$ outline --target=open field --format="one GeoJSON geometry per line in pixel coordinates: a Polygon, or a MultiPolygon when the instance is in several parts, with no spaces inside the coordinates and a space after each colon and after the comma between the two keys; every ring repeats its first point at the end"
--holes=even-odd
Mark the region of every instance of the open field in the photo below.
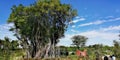
{"type": "MultiPolygon", "coordinates": [[[[1,52],[0,55],[0,60],[35,60],[37,59],[23,59],[22,55],[23,56],[24,55],[23,51],[19,50],[15,50],[17,51],[12,51],[11,53],[7,54],[1,52]]],[[[75,55],[68,55],[70,56],[65,57],[67,56],[58,57],[60,58],[55,58],[53,59],[53,58],[39,59],[38,60],[78,60],[82,59],[75,55]]],[[[95,60],[95,55],[93,54],[94,55],[89,55],[89,58],[86,60],[95,60]]],[[[120,58],[115,59],[118,60],[120,60],[120,58]]],[[[84,58],[83,60],[85,60],[84,58]]]]}

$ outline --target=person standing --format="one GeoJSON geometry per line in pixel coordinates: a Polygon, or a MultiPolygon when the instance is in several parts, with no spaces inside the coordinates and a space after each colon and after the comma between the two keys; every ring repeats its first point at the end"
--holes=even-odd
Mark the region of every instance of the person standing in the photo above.
{"type": "Polygon", "coordinates": [[[104,60],[108,60],[108,57],[106,56],[104,56],[104,60]]]}
{"type": "Polygon", "coordinates": [[[110,55],[109,58],[109,60],[113,60],[112,55],[110,55]]]}
{"type": "Polygon", "coordinates": [[[113,54],[112,56],[112,60],[116,60],[116,58],[113,54]]]}

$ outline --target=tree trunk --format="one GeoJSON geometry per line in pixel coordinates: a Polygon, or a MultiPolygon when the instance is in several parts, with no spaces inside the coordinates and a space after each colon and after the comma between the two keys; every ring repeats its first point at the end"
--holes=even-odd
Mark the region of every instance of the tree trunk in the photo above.
{"type": "Polygon", "coordinates": [[[55,58],[55,46],[53,42],[52,47],[52,58],[55,58]]]}
{"type": "Polygon", "coordinates": [[[50,50],[51,46],[51,41],[48,45],[47,50],[46,48],[45,56],[43,57],[48,57],[48,54],[50,50]]]}
{"type": "Polygon", "coordinates": [[[36,52],[36,54],[34,58],[37,59],[35,58],[39,58],[48,57],[48,53],[50,49],[51,43],[50,42],[43,48],[38,50],[38,52],[36,52]]]}

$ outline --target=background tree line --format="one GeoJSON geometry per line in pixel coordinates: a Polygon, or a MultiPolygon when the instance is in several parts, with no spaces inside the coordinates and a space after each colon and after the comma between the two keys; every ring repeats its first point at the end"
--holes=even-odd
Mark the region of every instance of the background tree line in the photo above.
{"type": "Polygon", "coordinates": [[[5,39],[0,39],[0,49],[3,50],[14,50],[19,48],[19,44],[18,40],[11,40],[7,37],[3,38],[5,39]]]}
{"type": "Polygon", "coordinates": [[[10,60],[11,59],[11,55],[15,53],[15,51],[20,50],[22,49],[19,47],[19,43],[18,40],[12,40],[7,37],[3,38],[5,39],[0,39],[0,60],[10,60]]]}

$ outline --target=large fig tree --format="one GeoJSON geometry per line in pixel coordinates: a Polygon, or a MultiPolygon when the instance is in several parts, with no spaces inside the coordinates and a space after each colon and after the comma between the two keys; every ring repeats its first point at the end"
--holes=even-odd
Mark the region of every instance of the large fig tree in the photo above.
{"type": "Polygon", "coordinates": [[[9,23],[13,23],[14,25],[15,26],[10,29],[10,30],[14,32],[16,34],[14,34],[21,42],[22,47],[24,48],[27,54],[27,57],[32,58],[36,58],[41,57],[39,58],[48,57],[48,54],[51,49],[52,53],[53,58],[54,56],[55,46],[61,37],[63,37],[68,25],[69,25],[70,20],[72,20],[76,15],[76,10],[72,9],[70,5],[68,4],[63,4],[59,2],[61,1],[57,0],[39,0],[37,1],[33,4],[32,4],[29,6],[24,6],[21,4],[18,6],[14,6],[10,9],[12,9],[12,11],[8,20],[9,23]]]}

